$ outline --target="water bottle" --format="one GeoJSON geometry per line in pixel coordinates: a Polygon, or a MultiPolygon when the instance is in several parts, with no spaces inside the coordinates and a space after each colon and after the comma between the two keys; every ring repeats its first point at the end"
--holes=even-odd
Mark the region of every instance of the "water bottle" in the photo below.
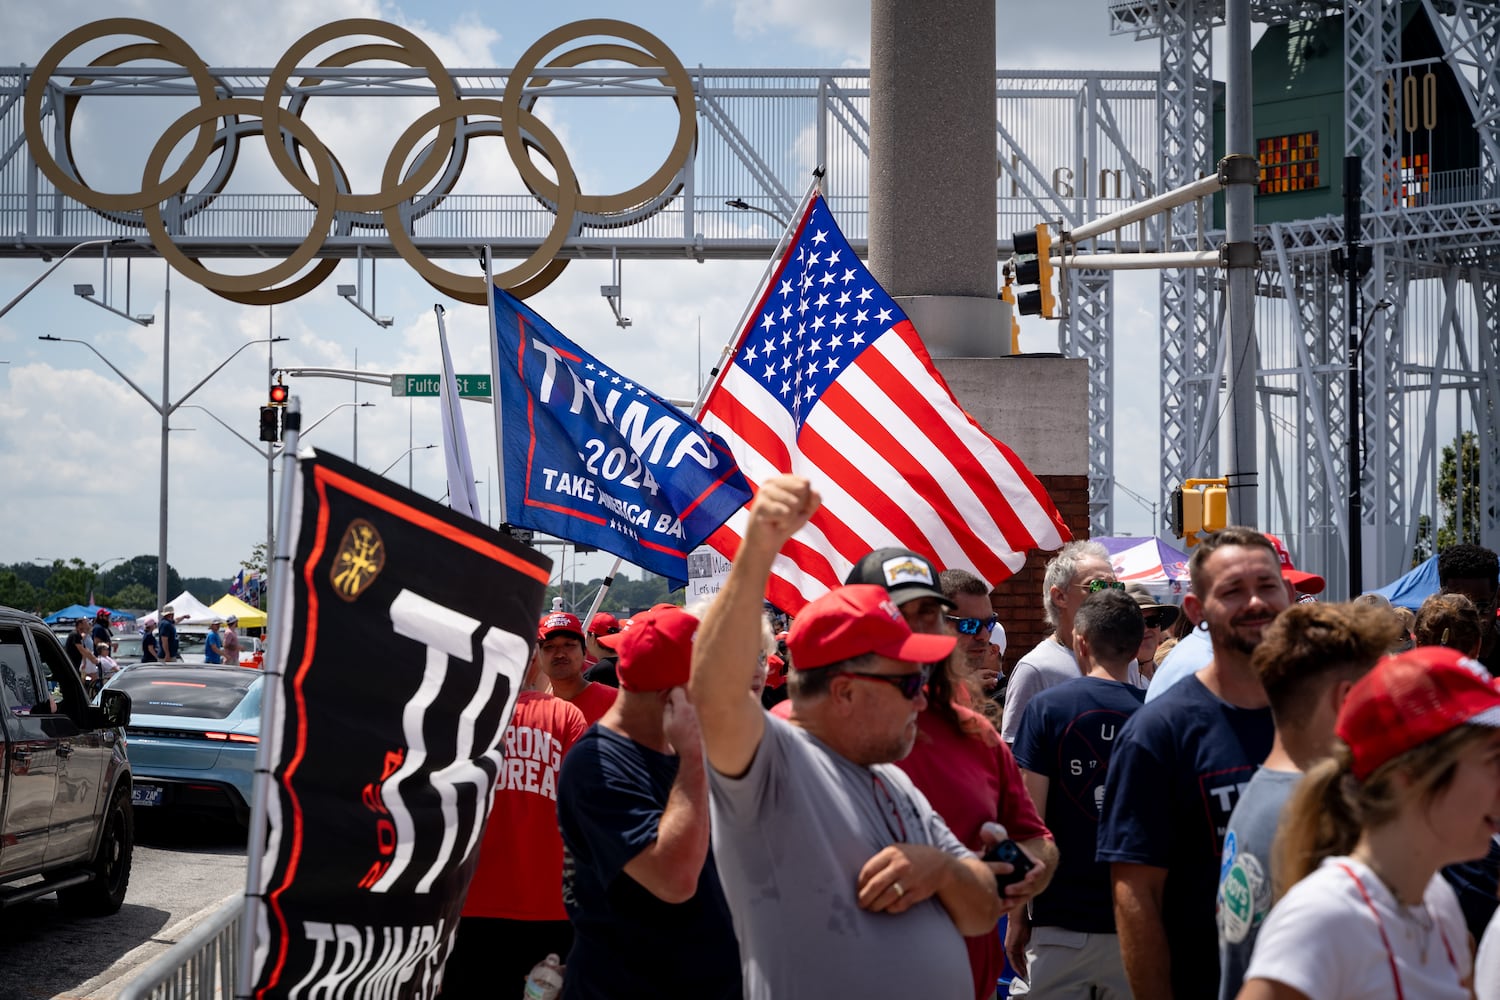
{"type": "Polygon", "coordinates": [[[560,993],[563,979],[561,962],[557,954],[551,953],[542,961],[536,964],[528,975],[523,994],[523,1000],[556,1000],[560,993]]]}

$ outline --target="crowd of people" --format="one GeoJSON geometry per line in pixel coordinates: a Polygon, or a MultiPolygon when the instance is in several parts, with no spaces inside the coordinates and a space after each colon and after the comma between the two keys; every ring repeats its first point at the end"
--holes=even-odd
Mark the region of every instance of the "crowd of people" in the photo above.
{"type": "MultiPolygon", "coordinates": [[[[83,680],[90,694],[96,693],[121,667],[114,657],[118,644],[111,625],[111,611],[101,607],[93,618],[77,618],[72,630],[63,638],[63,646],[73,668],[83,680]]],[[[210,618],[204,638],[203,662],[214,664],[240,664],[247,650],[252,649],[258,654],[264,650],[264,635],[255,638],[241,637],[238,616],[231,614],[225,618],[210,618]]],[[[181,640],[173,607],[167,604],[156,619],[148,619],[140,626],[141,650],[139,662],[184,662],[181,640]]]]}
{"type": "Polygon", "coordinates": [[[1181,608],[1119,581],[1099,545],[1073,541],[1050,558],[1041,596],[1051,634],[1006,671],[999,666],[1004,639],[986,582],[903,549],[876,549],[855,564],[845,584],[804,606],[781,634],[762,601],[773,562],[821,502],[807,480],[785,476],[761,484],[729,575],[713,601],[686,609],[663,604],[628,619],[547,614],[508,729],[495,801],[443,983],[444,996],[515,995],[549,953],[564,962],[562,997],[875,997],[994,998],[1000,988],[1041,998],[1500,998],[1500,693],[1496,609],[1500,559],[1475,545],[1455,545],[1438,560],[1442,590],[1410,618],[1373,594],[1348,603],[1317,602],[1323,579],[1294,569],[1280,540],[1241,526],[1214,533],[1194,549],[1181,608]]]}

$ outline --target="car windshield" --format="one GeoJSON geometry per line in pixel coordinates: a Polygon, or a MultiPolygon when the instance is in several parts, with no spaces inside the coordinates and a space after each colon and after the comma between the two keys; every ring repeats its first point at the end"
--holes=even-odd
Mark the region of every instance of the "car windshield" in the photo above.
{"type": "Polygon", "coordinates": [[[130,695],[134,711],[140,714],[215,719],[225,718],[244,698],[247,691],[260,675],[249,670],[229,671],[206,670],[201,668],[175,669],[160,669],[135,667],[122,672],[112,687],[126,691],[130,695]]]}

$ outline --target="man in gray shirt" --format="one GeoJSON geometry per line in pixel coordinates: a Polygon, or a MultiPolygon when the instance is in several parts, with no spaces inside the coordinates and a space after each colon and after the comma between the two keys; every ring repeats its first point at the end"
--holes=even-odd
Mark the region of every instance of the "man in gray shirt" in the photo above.
{"type": "Polygon", "coordinates": [[[883,586],[842,586],[799,610],[789,637],[791,722],[770,717],[748,691],[758,661],[762,600],[773,559],[820,505],[806,478],[783,476],[762,483],[749,511],[749,522],[728,578],[704,617],[694,644],[691,687],[710,769],[714,853],[740,945],[745,994],[751,1000],[838,996],[900,996],[969,999],[974,989],[962,936],[991,932],[1003,909],[992,875],[1009,867],[985,864],[963,847],[905,775],[892,765],[913,746],[928,665],[946,658],[957,643],[954,636],[913,634],[883,586]]]}
{"type": "Polygon", "coordinates": [[[1282,809],[1307,769],[1332,753],[1338,710],[1351,687],[1383,656],[1400,631],[1393,617],[1365,604],[1293,604],[1266,628],[1250,662],[1265,689],[1276,728],[1272,751],[1244,789],[1229,819],[1223,850],[1217,910],[1220,963],[1220,1000],[1233,1000],[1239,994],[1260,927],[1275,895],[1272,883],[1272,846],[1282,809]]]}

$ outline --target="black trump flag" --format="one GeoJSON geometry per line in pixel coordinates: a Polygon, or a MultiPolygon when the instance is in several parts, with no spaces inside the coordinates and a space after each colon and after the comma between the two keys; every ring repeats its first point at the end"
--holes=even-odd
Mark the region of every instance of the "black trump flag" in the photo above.
{"type": "Polygon", "coordinates": [[[297,536],[287,606],[273,608],[272,629],[283,630],[262,738],[270,741],[272,787],[266,799],[268,829],[255,897],[254,997],[360,996],[372,1000],[436,997],[496,785],[503,736],[532,647],[551,564],[544,556],[481,524],[335,457],[316,452],[299,462],[290,522],[297,536]]]}

